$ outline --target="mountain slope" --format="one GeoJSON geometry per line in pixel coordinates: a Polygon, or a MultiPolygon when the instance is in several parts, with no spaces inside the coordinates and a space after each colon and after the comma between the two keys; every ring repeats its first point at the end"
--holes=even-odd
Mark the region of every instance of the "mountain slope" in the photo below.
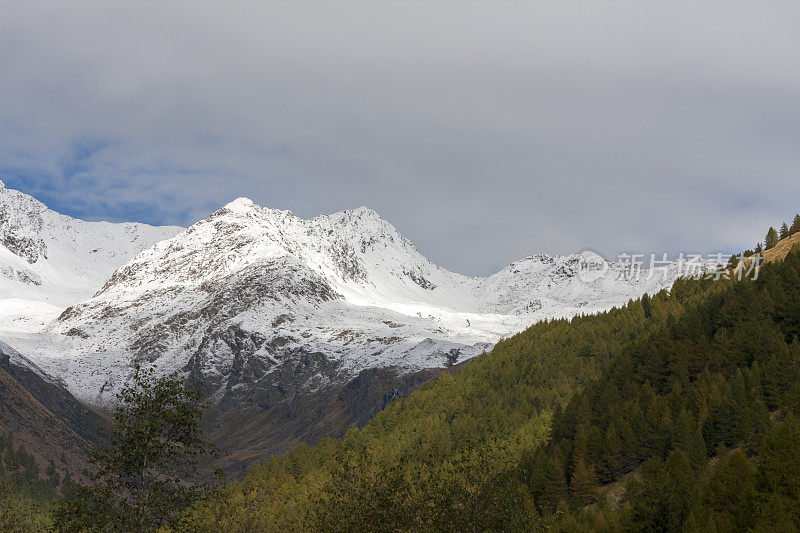
{"type": "Polygon", "coordinates": [[[55,318],[65,307],[90,297],[107,279],[115,269],[154,243],[177,234],[182,229],[175,227],[153,227],[142,224],[130,223],[87,222],[56,213],[35,199],[21,192],[9,189],[0,181],[0,333],[36,331],[55,318]]]}
{"type": "Polygon", "coordinates": [[[87,465],[86,454],[90,446],[104,440],[101,430],[108,425],[103,418],[71,396],[66,390],[51,378],[43,377],[41,371],[33,370],[32,363],[4,343],[0,343],[0,434],[13,436],[15,446],[23,445],[27,452],[33,454],[41,472],[45,472],[47,465],[51,462],[62,476],[68,471],[72,479],[86,479],[81,472],[87,465]]]}
{"type": "MultiPolygon", "coordinates": [[[[800,524],[800,468],[796,453],[800,428],[800,249],[797,245],[780,260],[774,260],[761,270],[758,280],[705,288],[702,301],[687,307],[682,318],[647,337],[634,340],[611,365],[603,378],[575,397],[561,415],[554,419],[552,441],[527,467],[533,473],[547,464],[564,473],[563,484],[569,489],[558,495],[549,494],[550,481],[534,475],[531,488],[542,496],[542,508],[552,508],[566,501],[581,505],[592,502],[602,493],[598,486],[618,482],[628,489],[610,509],[600,504],[585,516],[578,513],[564,527],[590,529],[613,523],[626,530],[796,530],[800,524]]],[[[686,287],[675,288],[677,299],[686,294],[686,287]]]]}
{"type": "Polygon", "coordinates": [[[678,275],[675,269],[636,279],[623,277],[623,266],[605,264],[605,274],[589,282],[580,277],[582,256],[530,256],[487,278],[473,278],[453,273],[431,263],[390,224],[365,207],[304,220],[288,212],[259,207],[247,199],[238,199],[171,239],[157,243],[114,272],[93,298],[67,309],[45,335],[8,340],[34,357],[47,372],[61,376],[81,399],[97,405],[108,404],[135,364],[154,363],[163,371],[182,371],[200,380],[218,401],[237,399],[250,405],[269,404],[290,399],[280,375],[291,372],[294,390],[307,395],[330,385],[341,386],[368,368],[396,368],[400,374],[445,366],[474,357],[503,337],[542,319],[600,311],[668,285],[678,275]]]}
{"type": "Polygon", "coordinates": [[[669,292],[596,316],[539,324],[502,342],[452,378],[447,376],[389,407],[362,430],[312,448],[302,448],[254,469],[249,477],[187,513],[182,530],[216,531],[319,529],[326,530],[520,530],[595,531],[599,530],[790,531],[800,526],[800,467],[796,452],[800,431],[800,252],[797,248],[782,261],[765,266],[758,280],[679,280],[669,292]],[[612,487],[616,498],[592,503],[612,487]]]}

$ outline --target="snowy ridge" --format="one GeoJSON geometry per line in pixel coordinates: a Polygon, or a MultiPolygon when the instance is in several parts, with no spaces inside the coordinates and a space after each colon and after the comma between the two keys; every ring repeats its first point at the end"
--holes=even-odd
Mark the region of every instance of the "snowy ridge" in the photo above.
{"type": "Polygon", "coordinates": [[[18,332],[35,331],[57,316],[67,306],[90,297],[112,272],[136,254],[160,240],[173,236],[183,229],[176,227],[155,227],[133,223],[87,222],[56,213],[32,197],[8,188],[0,181],[0,285],[0,332],[18,332]]]}
{"type": "MultiPolygon", "coordinates": [[[[619,279],[620,265],[608,265],[604,275],[588,283],[579,274],[581,256],[529,256],[492,275],[481,279],[454,273],[430,263],[396,228],[366,207],[305,220],[283,211],[261,207],[241,197],[184,231],[152,227],[148,231],[171,237],[146,248],[115,270],[91,298],[69,307],[42,333],[15,336],[5,339],[47,372],[64,380],[74,395],[93,404],[107,405],[137,364],[153,363],[163,372],[177,370],[200,380],[219,400],[249,401],[262,390],[282,389],[289,378],[306,392],[348,381],[367,368],[390,367],[408,371],[448,366],[483,353],[502,337],[519,331],[539,320],[601,311],[666,287],[678,276],[672,269],[636,279],[619,279]]],[[[43,239],[49,253],[64,243],[51,237],[43,239]]]]}

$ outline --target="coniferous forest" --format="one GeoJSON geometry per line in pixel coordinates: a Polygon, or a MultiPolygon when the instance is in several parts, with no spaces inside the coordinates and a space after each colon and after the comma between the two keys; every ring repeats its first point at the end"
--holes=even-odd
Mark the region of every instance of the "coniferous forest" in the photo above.
{"type": "Polygon", "coordinates": [[[454,376],[444,375],[409,398],[396,401],[363,430],[353,430],[341,441],[328,440],[315,447],[302,447],[255,469],[248,478],[190,509],[174,527],[178,530],[516,530],[520,529],[678,531],[792,531],[800,527],[800,378],[800,250],[795,249],[781,262],[764,265],[757,280],[680,280],[670,290],[602,314],[539,324],[503,342],[454,376]]]}

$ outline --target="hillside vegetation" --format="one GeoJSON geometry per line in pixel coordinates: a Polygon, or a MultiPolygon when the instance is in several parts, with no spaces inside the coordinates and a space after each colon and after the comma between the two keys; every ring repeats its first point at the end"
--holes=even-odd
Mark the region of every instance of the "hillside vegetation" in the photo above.
{"type": "Polygon", "coordinates": [[[21,486],[13,480],[0,476],[0,531],[7,532],[28,532],[49,531],[53,528],[52,507],[49,501],[33,496],[28,487],[21,486]]]}
{"type": "Polygon", "coordinates": [[[793,529],[800,528],[800,464],[795,453],[800,437],[800,343],[800,252],[794,250],[783,261],[766,265],[756,281],[679,280],[671,290],[598,315],[538,324],[498,345],[454,376],[446,375],[411,396],[394,403],[363,429],[350,431],[344,439],[298,449],[254,469],[248,478],[198,505],[184,517],[183,528],[194,530],[394,530],[531,529],[545,526],[567,530],[793,529]]]}
{"type": "MultiPolygon", "coordinates": [[[[564,412],[555,418],[549,443],[522,464],[522,471],[542,513],[546,514],[562,507],[577,509],[598,499],[601,486],[626,478],[631,480],[621,505],[597,504],[585,512],[573,512],[566,522],[573,528],[601,529],[737,531],[746,530],[784,531],[800,529],[800,464],[796,452],[800,437],[800,255],[796,248],[781,262],[766,266],[757,281],[726,283],[723,291],[711,291],[698,305],[688,305],[680,318],[627,345],[599,380],[574,397],[564,412]]],[[[673,288],[673,297],[681,300],[683,282],[673,288]]]]}
{"type": "Polygon", "coordinates": [[[800,243],[800,233],[794,233],[778,241],[775,246],[762,252],[763,262],[773,262],[783,260],[794,247],[800,243]]]}

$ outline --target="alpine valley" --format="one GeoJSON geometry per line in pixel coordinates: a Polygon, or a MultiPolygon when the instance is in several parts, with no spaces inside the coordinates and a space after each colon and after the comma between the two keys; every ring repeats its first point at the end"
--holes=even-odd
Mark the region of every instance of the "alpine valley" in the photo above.
{"type": "Polygon", "coordinates": [[[404,396],[441,371],[456,372],[464,362],[488,350],[499,341],[540,321],[601,312],[671,286],[680,273],[673,267],[626,277],[627,264],[603,263],[597,276],[580,276],[585,256],[531,255],[488,277],[470,277],[448,271],[425,258],[395,227],[365,207],[304,220],[290,213],[259,206],[240,197],[189,228],[155,227],[132,223],[85,222],[56,213],[26,194],[0,186],[0,335],[9,364],[22,369],[101,414],[113,407],[117,391],[130,379],[136,366],[153,365],[159,373],[177,372],[200,383],[212,402],[205,420],[213,442],[230,452],[221,464],[231,472],[242,473],[248,465],[304,443],[341,435],[352,426],[363,426],[395,398],[404,396]]]}

